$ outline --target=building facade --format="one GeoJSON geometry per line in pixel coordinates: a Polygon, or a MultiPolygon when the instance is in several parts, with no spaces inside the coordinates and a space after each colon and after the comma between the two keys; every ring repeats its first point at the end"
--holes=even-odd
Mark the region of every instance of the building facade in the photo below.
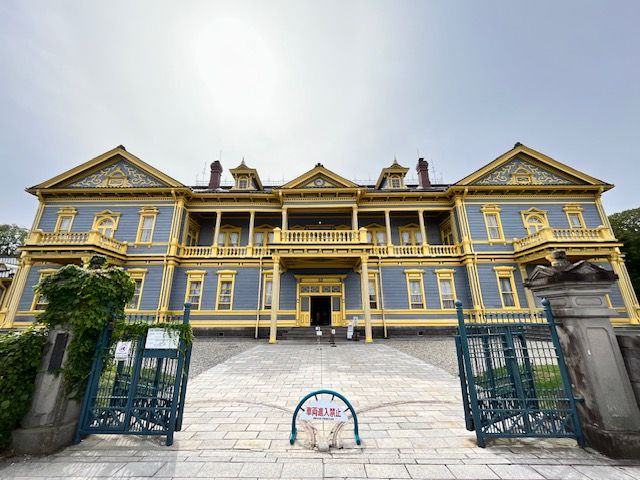
{"type": "Polygon", "coordinates": [[[522,282],[537,264],[548,264],[549,253],[556,248],[565,248],[570,259],[591,259],[610,267],[620,277],[609,297],[616,314],[614,324],[639,323],[640,309],[615,238],[601,203],[601,194],[613,187],[520,144],[460,181],[445,185],[430,183],[427,162],[420,158],[417,165],[418,184],[405,184],[408,169],[395,162],[382,170],[375,185],[361,185],[346,179],[319,164],[284,185],[264,186],[257,171],[242,163],[231,171],[235,184],[221,187],[222,165],[214,161],[208,186],[189,186],[172,179],[119,146],[48,181],[27,189],[40,200],[28,241],[22,250],[20,267],[0,307],[0,323],[5,328],[28,326],[47,302],[33,291],[40,279],[67,263],[81,264],[94,254],[100,254],[126,269],[136,281],[136,293],[128,307],[130,313],[161,314],[181,311],[186,300],[192,304],[192,323],[195,329],[237,330],[276,340],[277,330],[325,325],[344,326],[355,320],[365,330],[367,340],[395,331],[426,331],[431,327],[450,327],[456,324],[454,301],[459,298],[470,315],[497,312],[530,312],[541,305],[522,282]]]}

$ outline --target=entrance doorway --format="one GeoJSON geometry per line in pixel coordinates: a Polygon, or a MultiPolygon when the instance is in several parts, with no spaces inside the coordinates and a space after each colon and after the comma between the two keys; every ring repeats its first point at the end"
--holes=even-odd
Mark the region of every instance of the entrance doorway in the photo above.
{"type": "Polygon", "coordinates": [[[331,323],[331,296],[313,296],[311,299],[311,326],[329,326],[331,323]]]}

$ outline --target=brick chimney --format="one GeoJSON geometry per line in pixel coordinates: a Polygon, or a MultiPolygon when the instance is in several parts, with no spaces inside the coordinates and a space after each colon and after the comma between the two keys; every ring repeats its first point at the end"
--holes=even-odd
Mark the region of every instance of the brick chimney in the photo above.
{"type": "Polygon", "coordinates": [[[211,172],[208,188],[212,190],[217,190],[220,186],[221,176],[223,168],[219,160],[217,160],[212,163],[210,168],[211,172]]]}
{"type": "Polygon", "coordinates": [[[428,171],[428,162],[423,159],[425,158],[419,158],[416,170],[417,170],[419,183],[420,188],[424,188],[431,187],[431,184],[428,171]]]}

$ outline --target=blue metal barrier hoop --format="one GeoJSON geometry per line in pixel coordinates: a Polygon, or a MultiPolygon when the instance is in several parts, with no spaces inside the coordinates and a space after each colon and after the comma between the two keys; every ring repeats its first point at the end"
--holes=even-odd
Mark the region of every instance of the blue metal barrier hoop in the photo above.
{"type": "Polygon", "coordinates": [[[312,392],[303,397],[294,410],[292,418],[292,427],[289,441],[292,446],[295,442],[297,432],[296,421],[298,413],[302,409],[302,405],[311,397],[316,397],[317,401],[317,396],[322,394],[331,395],[333,400],[335,396],[343,401],[351,413],[354,423],[354,436],[357,445],[361,445],[361,440],[359,435],[358,420],[355,410],[347,398],[338,392],[328,389],[321,389],[312,392]]]}

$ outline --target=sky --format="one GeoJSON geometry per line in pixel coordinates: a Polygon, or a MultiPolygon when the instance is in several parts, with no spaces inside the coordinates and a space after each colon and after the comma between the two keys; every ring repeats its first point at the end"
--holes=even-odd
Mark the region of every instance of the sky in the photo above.
{"type": "Polygon", "coordinates": [[[413,171],[419,154],[432,163],[435,180],[454,183],[521,142],[579,170],[617,186],[602,197],[609,213],[640,206],[637,142],[640,138],[640,93],[639,2],[575,0],[430,1],[178,1],[0,1],[0,222],[31,226],[38,200],[23,191],[121,144],[132,153],[183,183],[194,184],[208,176],[208,163],[221,158],[226,176],[243,158],[267,183],[291,179],[320,163],[346,178],[368,181],[396,159],[413,171]]]}

